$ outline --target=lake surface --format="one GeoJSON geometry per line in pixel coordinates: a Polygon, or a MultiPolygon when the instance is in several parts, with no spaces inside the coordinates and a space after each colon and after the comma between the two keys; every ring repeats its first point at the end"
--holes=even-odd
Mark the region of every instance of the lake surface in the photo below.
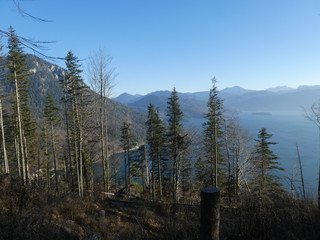
{"type": "MultiPolygon", "coordinates": [[[[320,156],[319,131],[315,124],[307,119],[302,111],[275,111],[268,115],[254,115],[253,112],[241,112],[239,115],[240,124],[250,132],[256,138],[259,131],[262,127],[266,128],[268,133],[273,134],[273,136],[271,140],[278,143],[271,148],[279,157],[279,163],[285,168],[285,172],[281,174],[284,178],[283,182],[287,190],[290,189],[289,178],[292,178],[292,173],[298,173],[299,168],[297,149],[296,145],[298,145],[303,168],[306,188],[309,195],[315,195],[317,192],[318,176],[319,162],[320,156]]],[[[300,179],[300,174],[296,174],[296,178],[300,179]]]]}
{"type": "MultiPolygon", "coordinates": [[[[303,111],[276,111],[268,112],[271,114],[255,114],[260,111],[249,112],[251,111],[244,111],[239,113],[239,119],[241,126],[248,130],[251,135],[256,138],[261,128],[266,128],[268,133],[273,134],[271,141],[279,143],[270,147],[279,158],[278,161],[285,170],[284,172],[278,170],[278,174],[281,175],[284,186],[287,190],[291,189],[289,180],[294,175],[297,180],[300,180],[297,148],[296,146],[298,145],[303,168],[306,190],[309,196],[316,196],[318,184],[318,176],[320,153],[319,131],[315,124],[305,118],[303,111]]],[[[198,119],[192,120],[186,125],[194,125],[201,126],[202,119],[198,119]]],[[[297,182],[295,184],[297,188],[301,188],[301,184],[297,182]]]]}

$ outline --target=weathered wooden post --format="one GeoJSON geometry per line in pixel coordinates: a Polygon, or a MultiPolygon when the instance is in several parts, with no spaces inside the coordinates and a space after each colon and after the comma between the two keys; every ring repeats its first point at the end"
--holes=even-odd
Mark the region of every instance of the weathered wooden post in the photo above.
{"type": "Polygon", "coordinates": [[[219,236],[220,214],[220,191],[218,188],[212,187],[206,187],[208,188],[203,188],[201,191],[201,211],[200,234],[200,239],[203,240],[219,240],[219,236]]]}

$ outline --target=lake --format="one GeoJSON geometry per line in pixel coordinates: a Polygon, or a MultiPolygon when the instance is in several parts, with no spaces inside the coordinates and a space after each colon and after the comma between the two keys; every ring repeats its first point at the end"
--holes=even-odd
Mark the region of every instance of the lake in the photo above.
{"type": "MultiPolygon", "coordinates": [[[[316,196],[318,185],[318,175],[320,154],[319,133],[318,129],[315,124],[305,118],[303,111],[273,111],[265,113],[256,114],[260,111],[244,111],[239,113],[239,117],[240,125],[248,130],[251,135],[256,139],[258,134],[262,127],[266,128],[268,133],[273,135],[271,141],[279,143],[272,146],[271,149],[279,158],[278,160],[280,164],[285,170],[284,172],[278,171],[279,175],[283,178],[282,182],[287,190],[290,190],[290,180],[294,172],[296,179],[300,179],[297,149],[296,145],[298,145],[303,168],[306,189],[308,196],[316,196]]],[[[194,119],[187,122],[187,127],[193,125],[201,126],[203,119],[194,119]]],[[[302,184],[296,183],[297,188],[302,184]]]]}
{"type": "MultiPolygon", "coordinates": [[[[268,133],[273,134],[272,141],[279,143],[270,148],[279,156],[279,162],[285,169],[285,173],[280,175],[285,178],[283,182],[287,190],[291,188],[288,180],[292,175],[292,171],[297,172],[299,164],[298,162],[297,145],[298,145],[303,168],[306,188],[309,195],[316,195],[317,191],[319,162],[320,157],[319,131],[315,124],[307,119],[302,111],[274,111],[269,115],[257,115],[252,112],[241,112],[239,115],[240,124],[256,137],[260,129],[263,127],[267,128],[268,133]]],[[[301,177],[297,174],[297,178],[301,177]]]]}

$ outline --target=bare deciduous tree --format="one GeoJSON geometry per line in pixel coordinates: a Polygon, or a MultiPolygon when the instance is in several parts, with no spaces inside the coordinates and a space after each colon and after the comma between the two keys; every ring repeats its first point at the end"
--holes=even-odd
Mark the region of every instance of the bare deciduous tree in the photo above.
{"type": "Polygon", "coordinates": [[[106,55],[103,49],[99,49],[99,50],[89,57],[87,68],[87,74],[91,87],[91,89],[95,92],[93,96],[97,105],[97,110],[95,113],[98,120],[99,137],[101,152],[101,161],[103,174],[104,192],[110,192],[110,168],[109,164],[108,141],[108,106],[107,101],[108,97],[110,97],[113,86],[113,81],[116,75],[115,72],[115,68],[111,67],[112,59],[111,57],[106,55]]]}

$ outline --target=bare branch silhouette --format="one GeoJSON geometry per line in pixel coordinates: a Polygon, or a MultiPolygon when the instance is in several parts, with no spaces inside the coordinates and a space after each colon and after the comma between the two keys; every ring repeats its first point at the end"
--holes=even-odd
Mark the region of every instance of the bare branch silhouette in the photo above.
{"type": "Polygon", "coordinates": [[[21,8],[20,3],[21,0],[12,0],[12,1],[17,9],[20,15],[24,17],[28,17],[34,20],[41,22],[52,22],[52,20],[49,20],[42,18],[37,17],[27,12],[21,8]]]}
{"type": "MultiPolygon", "coordinates": [[[[47,50],[49,49],[41,44],[47,44],[54,43],[54,41],[36,41],[26,38],[17,35],[17,39],[18,38],[20,43],[25,47],[31,50],[35,53],[45,58],[55,60],[63,60],[66,58],[58,57],[54,57],[44,54],[44,53],[40,51],[47,50]]],[[[8,38],[10,33],[6,31],[4,31],[0,29],[0,35],[7,36],[8,38]]]]}
{"type": "MultiPolygon", "coordinates": [[[[58,57],[54,57],[44,54],[43,51],[48,50],[48,47],[44,46],[44,45],[52,43],[55,43],[55,41],[38,41],[27,38],[17,35],[21,44],[22,45],[27,48],[34,52],[36,54],[47,59],[56,60],[63,60],[66,58],[58,57]]],[[[21,8],[20,3],[23,0],[12,0],[13,3],[16,8],[21,16],[26,17],[28,17],[36,21],[45,22],[52,22],[52,20],[49,20],[37,17],[27,12],[21,8]]],[[[0,29],[0,36],[9,37],[9,32],[0,29]]]]}

